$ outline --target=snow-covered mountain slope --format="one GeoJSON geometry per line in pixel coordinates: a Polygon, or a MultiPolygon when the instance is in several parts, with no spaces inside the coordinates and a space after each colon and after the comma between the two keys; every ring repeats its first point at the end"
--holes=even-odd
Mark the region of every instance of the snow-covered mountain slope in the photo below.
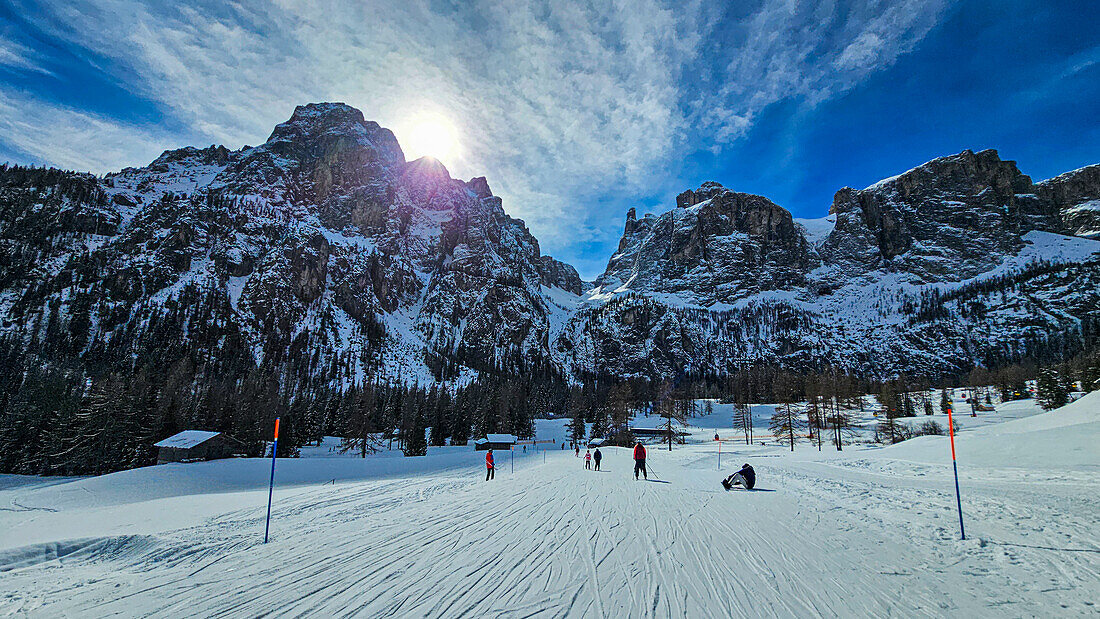
{"type": "Polygon", "coordinates": [[[535,368],[580,377],[604,374],[668,378],[683,374],[722,375],[759,360],[799,368],[835,364],[857,373],[889,375],[905,371],[933,376],[1076,348],[1100,329],[1100,285],[1091,212],[1100,195],[1100,167],[1093,166],[1035,184],[992,150],[940,158],[862,190],[839,190],[829,216],[819,220],[798,220],[765,197],[739,193],[712,182],[679,195],[676,208],[659,216],[627,214],[624,235],[606,270],[586,292],[574,268],[545,255],[523,222],[509,217],[484,178],[456,181],[441,163],[427,158],[407,163],[393,134],[342,103],[303,105],[261,145],[233,150],[218,146],[167,151],[149,165],[97,178],[88,174],[6,167],[0,171],[0,329],[46,359],[130,370],[152,356],[168,356],[236,375],[259,363],[284,375],[283,384],[466,380],[480,372],[526,373],[535,368]]]}
{"type": "MultiPolygon", "coordinates": [[[[433,448],[425,458],[307,458],[278,460],[270,543],[263,544],[269,460],[252,459],[162,465],[44,486],[0,483],[0,614],[107,616],[116,614],[184,617],[234,614],[377,616],[861,616],[1093,616],[1100,583],[1100,534],[1095,525],[1100,489],[1095,473],[1100,455],[1088,449],[1072,459],[1061,457],[1063,445],[1097,437],[1099,394],[1095,393],[1062,409],[1014,422],[965,431],[956,437],[967,539],[960,541],[947,437],[928,437],[888,448],[850,446],[841,451],[723,444],[723,470],[717,470],[717,443],[707,440],[649,453],[650,481],[633,481],[629,449],[606,448],[601,472],[589,471],[568,451],[517,453],[514,474],[504,465],[492,482],[484,482],[483,455],[469,447],[433,448]],[[1007,461],[995,447],[1024,429],[1039,437],[1033,460],[1007,461]],[[745,461],[756,467],[757,490],[724,492],[718,481],[745,461]]],[[[729,430],[720,419],[703,418],[696,434],[729,430]]]]}
{"type": "Polygon", "coordinates": [[[638,219],[631,209],[619,247],[557,345],[559,358],[576,373],[657,376],[721,374],[746,363],[765,361],[806,369],[833,364],[858,372],[886,376],[904,372],[933,376],[968,370],[975,364],[992,366],[1079,347],[1083,338],[1095,338],[1100,324],[1100,243],[1076,234],[1089,227],[1072,217],[1100,187],[1092,166],[1037,185],[994,151],[966,152],[938,159],[861,190],[846,188],[837,192],[829,217],[819,220],[793,220],[788,212],[762,197],[734,192],[712,182],[678,196],[676,208],[662,215],[638,219]]]}
{"type": "MultiPolygon", "coordinates": [[[[1020,469],[1039,472],[1074,470],[1085,472],[1100,466],[1100,397],[1100,391],[1089,394],[1057,410],[1003,423],[989,425],[959,435],[958,456],[966,467],[1020,469]]],[[[885,448],[884,452],[889,458],[920,462],[949,464],[949,451],[944,449],[944,437],[927,436],[914,439],[885,448]]]]}
{"type": "Polygon", "coordinates": [[[261,145],[230,152],[222,147],[169,151],[145,168],[129,168],[101,179],[68,173],[17,169],[5,170],[0,188],[3,241],[17,259],[5,263],[0,283],[6,328],[33,342],[67,340],[68,348],[52,353],[87,357],[88,352],[113,347],[112,358],[152,354],[161,335],[152,332],[169,314],[184,327],[168,337],[188,339],[186,347],[229,357],[245,349],[258,363],[295,365],[298,375],[329,374],[333,380],[362,380],[365,375],[420,382],[460,376],[464,368],[508,367],[547,358],[551,297],[581,292],[575,269],[545,255],[522,222],[507,216],[483,177],[466,182],[452,179],[441,163],[428,159],[406,162],[393,134],[344,104],[303,105],[261,145]]]}

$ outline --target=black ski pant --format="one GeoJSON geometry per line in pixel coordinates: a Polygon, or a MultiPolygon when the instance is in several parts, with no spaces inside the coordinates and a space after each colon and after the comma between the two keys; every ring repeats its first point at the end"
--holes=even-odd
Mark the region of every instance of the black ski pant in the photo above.
{"type": "Polygon", "coordinates": [[[494,479],[495,468],[493,467],[487,467],[487,470],[486,481],[491,480],[489,479],[494,479]]]}
{"type": "Polygon", "coordinates": [[[645,478],[648,479],[647,471],[646,470],[645,459],[636,459],[635,462],[634,475],[637,480],[640,471],[645,478]]]}
{"type": "Polygon", "coordinates": [[[585,468],[590,470],[591,468],[591,462],[590,460],[586,460],[585,463],[585,468]]]}
{"type": "Polygon", "coordinates": [[[595,470],[600,470],[600,460],[596,459],[598,460],[595,460],[595,470]]]}

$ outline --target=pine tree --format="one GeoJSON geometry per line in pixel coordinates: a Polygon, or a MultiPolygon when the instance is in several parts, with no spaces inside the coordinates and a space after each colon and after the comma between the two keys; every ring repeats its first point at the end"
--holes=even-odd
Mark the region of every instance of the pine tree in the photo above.
{"type": "Polygon", "coordinates": [[[633,390],[629,382],[624,382],[610,389],[608,394],[609,424],[606,436],[617,444],[629,444],[630,437],[629,428],[629,422],[634,412],[635,403],[633,390]]]}
{"type": "Polygon", "coordinates": [[[740,428],[744,434],[746,445],[752,444],[752,425],[751,406],[745,403],[738,402],[734,404],[734,408],[733,423],[735,428],[740,428]]]}
{"type": "Polygon", "coordinates": [[[790,403],[786,402],[781,406],[777,406],[775,414],[771,417],[769,428],[779,443],[789,446],[792,452],[799,438],[797,431],[802,428],[804,423],[799,412],[796,407],[792,407],[790,403]]]}
{"type": "Polygon", "coordinates": [[[423,407],[417,407],[413,416],[412,422],[408,430],[405,442],[404,454],[406,457],[413,456],[425,456],[427,452],[427,444],[426,435],[427,429],[423,407]]]}
{"type": "Polygon", "coordinates": [[[598,403],[593,406],[591,433],[591,439],[607,438],[610,432],[612,422],[609,408],[606,404],[598,403]]]}
{"type": "Polygon", "coordinates": [[[678,440],[679,428],[687,422],[689,407],[685,399],[677,399],[670,393],[665,399],[660,400],[657,406],[657,413],[666,420],[661,424],[661,428],[665,433],[668,449],[672,451],[674,441],[678,440]]]}
{"type": "Polygon", "coordinates": [[[571,442],[579,444],[585,440],[586,434],[586,427],[584,419],[584,412],[582,408],[578,408],[573,411],[573,416],[568,431],[571,442]]]}
{"type": "Polygon", "coordinates": [[[1040,370],[1036,388],[1036,396],[1041,407],[1045,410],[1052,410],[1066,405],[1069,399],[1070,387],[1068,382],[1057,368],[1050,367],[1040,370]]]}
{"type": "Polygon", "coordinates": [[[448,395],[446,390],[440,390],[437,394],[433,386],[433,394],[435,397],[430,398],[431,413],[432,412],[430,436],[430,444],[433,446],[444,446],[446,443],[446,439],[450,433],[449,420],[450,415],[448,409],[448,395]]]}

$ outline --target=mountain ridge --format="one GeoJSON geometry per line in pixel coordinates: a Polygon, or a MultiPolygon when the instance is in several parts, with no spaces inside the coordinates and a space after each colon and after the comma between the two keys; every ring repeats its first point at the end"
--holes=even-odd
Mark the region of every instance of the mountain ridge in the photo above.
{"type": "Polygon", "coordinates": [[[181,322],[172,338],[191,354],[251,357],[258,364],[294,365],[297,378],[351,384],[379,376],[405,382],[466,381],[481,373],[521,374],[540,367],[578,380],[596,376],[666,378],[687,374],[720,376],[757,361],[805,369],[834,363],[854,372],[885,375],[907,371],[941,375],[1034,353],[1045,346],[1077,347],[1098,319],[1092,233],[1100,229],[1091,205],[1100,199],[1100,164],[1036,183],[991,150],[944,156],[863,189],[841,188],[824,223],[797,219],[769,199],[708,182],[677,196],[675,209],[639,219],[630,208],[620,243],[604,271],[587,290],[573,267],[545,254],[522,220],[510,217],[484,177],[453,179],[443,164],[427,157],[407,162],[394,135],[347,104],[327,103],[302,105],[261,144],[234,150],[215,145],[167,150],[147,166],[96,176],[8,167],[0,175],[0,237],[15,258],[0,266],[0,309],[4,331],[60,358],[115,363],[152,354],[169,315],[181,322]],[[1069,265],[1059,273],[1037,272],[1010,302],[1037,315],[1008,317],[976,340],[971,305],[936,306],[936,290],[973,284],[1008,267],[1023,273],[1043,261],[1069,265]],[[931,323],[911,322],[914,316],[942,315],[931,323]]]}

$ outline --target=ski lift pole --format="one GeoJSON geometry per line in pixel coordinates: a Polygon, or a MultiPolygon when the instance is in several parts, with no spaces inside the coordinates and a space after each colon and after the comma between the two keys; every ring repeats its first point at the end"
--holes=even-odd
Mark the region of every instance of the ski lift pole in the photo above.
{"type": "Polygon", "coordinates": [[[721,453],[722,441],[720,440],[716,442],[718,442],[718,468],[717,470],[721,471],[721,453]]]}
{"type": "Polygon", "coordinates": [[[275,458],[276,458],[280,419],[276,417],[275,424],[274,437],[272,449],[272,458],[270,479],[269,486],[269,497],[265,527],[265,531],[264,544],[268,542],[270,522],[273,488],[275,469],[275,458]]]}
{"type": "Polygon", "coordinates": [[[954,429],[952,417],[952,411],[953,407],[949,406],[947,409],[948,415],[949,431],[955,486],[960,528],[960,535],[962,540],[965,540],[965,534],[963,522],[963,516],[961,508],[961,496],[959,486],[956,456],[954,437],[954,429]]]}

